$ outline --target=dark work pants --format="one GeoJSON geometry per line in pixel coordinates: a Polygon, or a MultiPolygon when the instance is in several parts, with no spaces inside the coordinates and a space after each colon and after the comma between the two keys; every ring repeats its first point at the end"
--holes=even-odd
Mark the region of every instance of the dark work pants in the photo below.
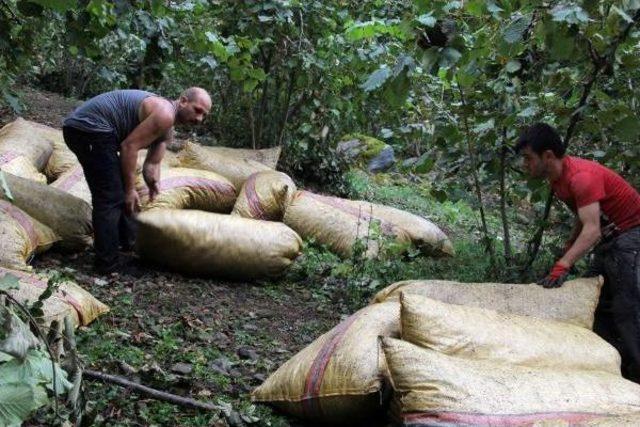
{"type": "Polygon", "coordinates": [[[68,127],[63,127],[63,133],[66,144],[76,155],[83,169],[85,177],[91,192],[93,208],[94,247],[96,255],[96,267],[108,267],[117,261],[119,247],[130,248],[135,240],[135,222],[125,214],[124,207],[125,192],[117,141],[115,134],[103,133],[91,133],[68,127]]]}
{"type": "Polygon", "coordinates": [[[640,383],[640,226],[622,233],[616,237],[600,244],[594,249],[594,257],[591,270],[595,273],[604,275],[605,281],[596,313],[594,331],[613,345],[620,351],[622,358],[622,372],[625,377],[640,383]]]}

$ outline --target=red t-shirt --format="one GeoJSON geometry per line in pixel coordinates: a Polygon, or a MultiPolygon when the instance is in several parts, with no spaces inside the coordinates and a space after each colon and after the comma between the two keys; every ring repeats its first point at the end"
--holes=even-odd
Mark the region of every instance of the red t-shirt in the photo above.
{"type": "Polygon", "coordinates": [[[631,185],[615,172],[596,162],[566,155],[563,159],[563,169],[561,177],[552,183],[552,188],[556,196],[568,205],[574,212],[580,208],[596,202],[600,203],[601,212],[622,231],[640,225],[640,194],[631,185]]]}

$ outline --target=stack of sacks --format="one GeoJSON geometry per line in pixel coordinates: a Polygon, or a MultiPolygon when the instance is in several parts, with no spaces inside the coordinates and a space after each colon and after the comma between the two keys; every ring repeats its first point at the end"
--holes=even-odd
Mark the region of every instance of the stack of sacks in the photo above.
{"type": "Polygon", "coordinates": [[[174,270],[193,275],[212,275],[238,279],[249,279],[267,276],[272,277],[282,274],[293,262],[300,253],[302,242],[299,236],[292,230],[280,223],[255,220],[195,210],[153,209],[139,214],[137,218],[139,225],[136,250],[142,259],[167,266],[174,270]]]}
{"type": "MultiPolygon", "coordinates": [[[[44,184],[8,174],[4,175],[13,197],[12,203],[36,220],[52,229],[60,240],[56,243],[57,247],[67,250],[83,250],[91,244],[93,235],[91,216],[91,206],[86,202],[63,191],[44,184]]],[[[0,192],[0,198],[8,201],[7,196],[0,192]]]]}
{"type": "Polygon", "coordinates": [[[203,146],[204,151],[211,156],[222,156],[226,158],[232,158],[260,163],[271,169],[276,169],[282,149],[280,146],[266,149],[247,149],[213,146],[203,146]]]}
{"type": "Polygon", "coordinates": [[[183,168],[162,168],[160,176],[159,186],[160,194],[151,202],[148,198],[148,188],[140,175],[138,177],[137,190],[141,198],[141,203],[144,210],[155,208],[194,209],[213,212],[229,213],[233,207],[236,199],[236,189],[227,179],[213,172],[183,168]]]}
{"type": "MultiPolygon", "coordinates": [[[[383,416],[387,406],[389,394],[388,381],[389,375],[379,347],[378,336],[400,338],[400,302],[391,298],[387,302],[375,303],[362,309],[316,340],[284,364],[251,394],[254,401],[268,403],[285,412],[310,422],[332,425],[367,425],[370,420],[383,416]]],[[[547,290],[535,285],[502,285],[506,290],[501,289],[499,285],[487,286],[485,298],[478,303],[508,314],[510,308],[519,309],[512,301],[528,301],[527,313],[537,317],[546,316],[558,321],[578,323],[581,328],[592,327],[594,311],[602,284],[600,278],[572,280],[559,289],[547,290]]],[[[472,288],[462,284],[450,284],[455,294],[463,295],[472,288]]],[[[620,361],[607,350],[602,351],[610,369],[620,361]]],[[[449,298],[449,292],[443,292],[443,298],[449,298]]],[[[440,299],[435,291],[430,297],[440,299]]],[[[460,296],[461,301],[471,298],[460,296]]]]}
{"type": "Polygon", "coordinates": [[[359,239],[367,243],[366,253],[367,257],[376,257],[379,251],[379,241],[371,237],[372,222],[379,223],[382,235],[391,236],[401,243],[412,244],[428,255],[442,256],[454,254],[453,246],[447,236],[433,223],[423,218],[397,209],[362,201],[354,201],[333,197],[324,196],[305,191],[298,191],[286,209],[284,222],[305,238],[312,238],[344,257],[352,256],[354,246],[359,239]]]}
{"type": "Polygon", "coordinates": [[[233,208],[232,214],[247,218],[274,221],[282,221],[286,207],[290,204],[296,190],[296,186],[292,179],[287,175],[281,172],[275,171],[265,171],[252,174],[247,180],[243,186],[233,208]]]}
{"type": "Polygon", "coordinates": [[[27,264],[33,255],[43,252],[50,248],[59,239],[51,229],[32,218],[19,208],[4,200],[0,200],[0,265],[5,267],[23,270],[29,270],[30,268],[27,264]]]}
{"type": "Polygon", "coordinates": [[[382,338],[382,346],[394,393],[391,412],[394,419],[403,425],[420,426],[458,425],[471,426],[500,425],[529,425],[552,422],[573,425],[610,416],[618,416],[640,411],[640,386],[620,377],[620,356],[612,346],[588,329],[562,322],[497,312],[493,310],[447,304],[417,295],[401,294],[401,339],[382,338]]]}
{"type": "Polygon", "coordinates": [[[0,129],[0,169],[8,173],[43,183],[47,182],[46,176],[41,173],[53,151],[54,137],[54,129],[19,118],[0,129]]]}
{"type": "Polygon", "coordinates": [[[229,180],[238,189],[240,189],[249,176],[254,173],[271,169],[263,164],[252,160],[235,158],[214,152],[210,152],[211,147],[206,147],[192,143],[187,143],[183,149],[177,154],[182,167],[211,171],[223,176],[229,180]]]}
{"type": "MultiPolygon", "coordinates": [[[[44,317],[40,319],[45,325],[49,325],[54,321],[63,326],[65,317],[71,316],[74,326],[85,326],[101,315],[108,312],[109,308],[75,283],[70,281],[64,281],[50,297],[46,299],[43,308],[44,317]]],[[[0,278],[9,275],[19,278],[19,288],[7,292],[21,304],[31,304],[38,300],[40,296],[47,288],[48,278],[43,276],[37,275],[0,267],[0,278]]]]}

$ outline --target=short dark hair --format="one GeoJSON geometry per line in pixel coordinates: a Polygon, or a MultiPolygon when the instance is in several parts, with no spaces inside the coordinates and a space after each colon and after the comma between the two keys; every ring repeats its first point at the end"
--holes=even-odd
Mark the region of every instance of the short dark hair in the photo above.
{"type": "Polygon", "coordinates": [[[539,155],[540,155],[547,150],[551,150],[557,158],[562,158],[566,152],[566,148],[555,128],[545,123],[536,123],[524,129],[521,133],[515,148],[516,152],[519,152],[526,147],[530,147],[532,151],[539,155]]]}

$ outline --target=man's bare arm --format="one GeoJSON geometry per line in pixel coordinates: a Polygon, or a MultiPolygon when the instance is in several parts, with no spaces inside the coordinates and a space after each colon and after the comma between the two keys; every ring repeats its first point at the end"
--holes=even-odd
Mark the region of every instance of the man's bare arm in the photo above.
{"type": "MultiPolygon", "coordinates": [[[[121,161],[125,192],[125,202],[127,211],[130,215],[136,208],[137,200],[135,186],[135,174],[137,159],[137,152],[141,149],[147,147],[155,141],[162,137],[173,125],[174,119],[172,108],[165,108],[159,107],[154,109],[127,137],[121,144],[121,161]]],[[[171,107],[168,103],[166,107],[171,107]]]]}
{"type": "Polygon", "coordinates": [[[597,243],[601,236],[600,223],[600,202],[596,202],[578,209],[578,217],[582,226],[579,235],[573,244],[559,261],[561,263],[569,267],[573,265],[578,260],[583,256],[597,243]]]}

